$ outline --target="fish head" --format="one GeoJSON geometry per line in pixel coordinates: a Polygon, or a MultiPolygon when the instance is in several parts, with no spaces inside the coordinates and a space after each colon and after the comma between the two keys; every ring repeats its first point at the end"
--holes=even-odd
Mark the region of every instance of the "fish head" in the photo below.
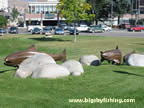
{"type": "Polygon", "coordinates": [[[20,52],[16,52],[9,55],[4,59],[5,62],[4,63],[5,65],[10,66],[18,67],[21,62],[27,58],[32,57],[35,53],[36,52],[28,51],[18,51],[20,52]]]}

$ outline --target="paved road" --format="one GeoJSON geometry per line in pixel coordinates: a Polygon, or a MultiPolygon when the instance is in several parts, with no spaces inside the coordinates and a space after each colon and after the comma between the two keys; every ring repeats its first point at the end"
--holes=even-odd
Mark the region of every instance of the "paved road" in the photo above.
{"type": "MultiPolygon", "coordinates": [[[[110,37],[108,36],[121,37],[133,37],[144,38],[144,31],[140,32],[129,32],[125,30],[114,30],[110,32],[98,33],[93,33],[81,32],[80,35],[83,36],[103,36],[110,37]]],[[[28,31],[24,28],[20,28],[19,30],[19,34],[31,34],[31,32],[26,32],[28,31]]],[[[67,31],[65,31],[66,35],[67,35],[70,33],[67,31]]]]}
{"type": "Polygon", "coordinates": [[[19,28],[19,34],[31,34],[31,32],[27,32],[27,29],[25,28],[19,28]]]}
{"type": "Polygon", "coordinates": [[[120,31],[110,31],[112,32],[98,33],[80,33],[80,35],[84,35],[97,36],[103,36],[110,37],[108,36],[121,37],[133,37],[144,38],[144,32],[134,32],[120,31]]]}

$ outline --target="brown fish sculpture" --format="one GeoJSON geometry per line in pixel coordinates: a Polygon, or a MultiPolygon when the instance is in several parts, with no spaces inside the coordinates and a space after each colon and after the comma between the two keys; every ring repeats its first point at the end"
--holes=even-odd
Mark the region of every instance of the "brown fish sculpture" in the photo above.
{"type": "Polygon", "coordinates": [[[112,64],[116,64],[114,63],[119,64],[120,64],[122,56],[122,54],[120,50],[119,50],[117,45],[116,49],[104,51],[103,53],[101,50],[100,54],[101,52],[101,63],[105,60],[109,62],[109,63],[112,62],[112,64]]]}
{"type": "Polygon", "coordinates": [[[123,64],[129,64],[127,62],[129,57],[131,54],[135,54],[136,52],[134,49],[133,51],[127,54],[123,57],[123,64]]]}
{"type": "Polygon", "coordinates": [[[66,61],[66,52],[65,48],[64,51],[60,54],[50,54],[42,52],[37,51],[37,48],[33,45],[31,46],[26,50],[22,50],[22,51],[15,52],[9,55],[4,59],[5,63],[3,64],[10,66],[18,67],[21,62],[27,58],[31,57],[36,54],[38,53],[42,53],[47,54],[54,58],[56,62],[57,61],[62,61],[62,62],[66,61]]]}

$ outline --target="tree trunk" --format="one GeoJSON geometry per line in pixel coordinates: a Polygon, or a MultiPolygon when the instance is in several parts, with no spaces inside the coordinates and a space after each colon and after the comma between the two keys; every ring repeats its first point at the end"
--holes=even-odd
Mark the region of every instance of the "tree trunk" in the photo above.
{"type": "Polygon", "coordinates": [[[118,26],[120,23],[120,15],[118,15],[118,26]]]}
{"type": "Polygon", "coordinates": [[[76,22],[74,22],[74,42],[76,42],[77,41],[76,36],[76,22]]]}

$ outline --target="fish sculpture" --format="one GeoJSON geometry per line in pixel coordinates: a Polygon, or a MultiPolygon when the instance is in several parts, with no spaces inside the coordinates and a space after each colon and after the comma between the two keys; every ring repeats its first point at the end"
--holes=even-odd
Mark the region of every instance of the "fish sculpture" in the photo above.
{"type": "Polygon", "coordinates": [[[42,53],[47,54],[54,58],[55,61],[62,61],[62,62],[66,61],[66,49],[64,49],[64,51],[60,54],[50,54],[42,52],[39,52],[35,46],[36,45],[33,45],[28,48],[29,49],[18,51],[19,52],[15,52],[7,56],[4,60],[5,61],[4,64],[8,66],[10,66],[19,67],[20,63],[24,60],[28,58],[33,56],[34,55],[38,53],[42,53]]]}
{"type": "Polygon", "coordinates": [[[135,54],[136,52],[134,49],[133,51],[127,54],[123,57],[123,64],[128,64],[128,59],[131,54],[135,54]]]}
{"type": "Polygon", "coordinates": [[[122,56],[122,54],[120,50],[119,50],[117,45],[116,49],[104,51],[103,53],[101,50],[100,54],[101,52],[101,63],[105,60],[109,62],[109,63],[112,62],[112,64],[116,64],[114,63],[119,64],[120,64],[122,56]]]}

